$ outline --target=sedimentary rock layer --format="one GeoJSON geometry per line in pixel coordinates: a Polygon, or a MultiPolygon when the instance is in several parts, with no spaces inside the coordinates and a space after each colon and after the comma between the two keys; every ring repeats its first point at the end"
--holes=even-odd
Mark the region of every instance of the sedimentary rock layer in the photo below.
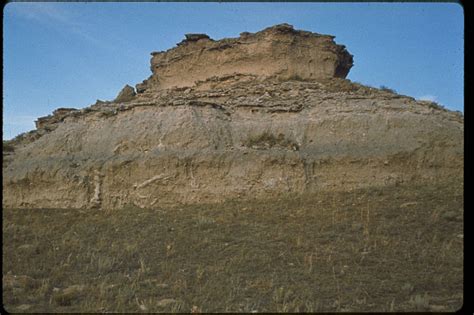
{"type": "MultiPolygon", "coordinates": [[[[199,50],[203,54],[215,54],[227,61],[226,51],[239,51],[255,43],[255,57],[250,51],[232,55],[229,65],[249,62],[252,66],[234,69],[250,69],[259,64],[266,65],[264,76],[258,71],[231,74],[209,71],[206,78],[182,76],[185,66],[179,60],[171,61],[172,50],[152,58],[152,64],[159,65],[152,76],[166,79],[150,84],[137,95],[128,85],[113,102],[100,102],[80,110],[64,108],[38,120],[36,130],[20,136],[8,144],[11,149],[4,153],[3,180],[3,207],[70,208],[117,208],[132,204],[141,207],[153,207],[166,204],[217,202],[234,198],[269,198],[286,193],[298,194],[321,190],[349,190],[361,187],[390,185],[405,182],[434,182],[463,176],[463,152],[464,118],[460,113],[448,111],[431,102],[417,101],[410,97],[353,83],[338,76],[335,66],[316,79],[310,75],[316,73],[289,61],[288,72],[277,71],[263,56],[270,51],[285,60],[284,47],[304,46],[305,40],[308,47],[304,55],[313,51],[315,41],[332,42],[331,38],[293,30],[287,26],[279,26],[254,34],[242,34],[239,41],[249,36],[248,45],[231,43],[230,48],[210,50],[226,41],[213,42],[201,34],[191,35],[174,50],[189,50],[188,62],[199,50]]],[[[345,56],[337,60],[350,68],[345,56]]],[[[213,68],[204,62],[202,70],[213,68]]],[[[200,73],[195,68],[191,73],[200,73]]]]}
{"type": "Polygon", "coordinates": [[[307,80],[337,77],[345,78],[353,64],[352,57],[343,46],[335,44],[333,36],[317,34],[311,32],[295,30],[291,25],[281,24],[256,33],[242,33],[240,37],[215,41],[204,34],[189,34],[177,47],[164,52],[154,52],[151,61],[151,70],[153,74],[146,82],[137,86],[139,92],[152,87],[163,89],[174,87],[192,86],[195,81],[204,80],[213,76],[224,76],[238,73],[266,77],[275,76],[281,79],[288,79],[295,78],[307,80]]]}

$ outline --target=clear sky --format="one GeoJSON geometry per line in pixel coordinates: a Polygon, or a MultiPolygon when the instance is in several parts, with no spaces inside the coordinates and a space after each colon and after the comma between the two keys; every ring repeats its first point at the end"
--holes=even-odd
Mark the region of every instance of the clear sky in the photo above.
{"type": "Polygon", "coordinates": [[[3,139],[9,139],[20,133],[34,129],[34,119],[49,114],[58,107],[82,108],[93,104],[98,99],[111,101],[125,84],[136,85],[151,74],[149,67],[150,52],[170,49],[182,40],[185,33],[207,33],[211,38],[238,37],[242,31],[255,32],[275,24],[288,23],[299,29],[336,36],[335,41],[346,46],[349,52],[354,55],[354,66],[347,77],[351,80],[376,87],[385,86],[394,89],[399,93],[421,99],[433,100],[452,110],[464,111],[464,16],[462,7],[454,3],[228,3],[58,3],[9,3],[4,7],[3,132],[3,139]]]}

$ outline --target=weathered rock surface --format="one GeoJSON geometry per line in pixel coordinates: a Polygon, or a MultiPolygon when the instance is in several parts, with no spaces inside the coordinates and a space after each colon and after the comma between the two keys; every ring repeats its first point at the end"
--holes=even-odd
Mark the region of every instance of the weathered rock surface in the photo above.
{"type": "Polygon", "coordinates": [[[57,112],[37,125],[38,129],[18,137],[10,143],[15,149],[4,157],[3,178],[3,207],[82,207],[115,208],[133,204],[140,207],[152,207],[165,204],[215,202],[233,198],[265,198],[284,193],[300,193],[326,189],[351,189],[409,182],[433,182],[463,176],[463,149],[464,119],[461,114],[445,110],[433,103],[364,86],[343,79],[352,64],[352,56],[332,42],[332,37],[294,30],[285,24],[253,34],[243,34],[237,39],[214,41],[201,34],[189,34],[184,42],[168,52],[155,54],[152,60],[153,75],[133,98],[127,101],[101,102],[84,109],[57,112]],[[303,66],[303,60],[312,60],[313,68],[303,66]],[[298,51],[300,58],[290,57],[298,51]]]}
{"type": "Polygon", "coordinates": [[[302,79],[316,79],[337,77],[345,78],[353,64],[352,56],[346,50],[344,46],[336,45],[333,40],[335,36],[322,35],[305,31],[294,30],[292,26],[287,24],[281,24],[256,33],[243,33],[239,38],[223,39],[216,42],[204,34],[187,34],[185,39],[177,47],[164,52],[152,52],[151,69],[153,74],[147,81],[138,85],[137,90],[141,92],[150,87],[165,89],[172,87],[193,86],[195,81],[204,80],[213,76],[224,76],[238,73],[266,77],[275,76],[281,79],[297,78],[302,79]]]}
{"type": "Polygon", "coordinates": [[[123,102],[127,102],[132,101],[136,94],[134,88],[128,85],[126,85],[120,92],[116,98],[115,97],[114,102],[118,103],[123,102]]]}

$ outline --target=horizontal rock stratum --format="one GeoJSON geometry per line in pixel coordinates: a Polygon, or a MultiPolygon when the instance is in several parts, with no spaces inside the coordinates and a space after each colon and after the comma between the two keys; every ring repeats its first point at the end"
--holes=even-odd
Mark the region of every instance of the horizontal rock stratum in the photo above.
{"type": "Polygon", "coordinates": [[[295,30],[289,25],[281,24],[256,33],[242,33],[239,38],[214,41],[204,34],[187,34],[185,40],[166,52],[152,53],[152,76],[137,86],[136,91],[128,85],[112,102],[100,101],[85,109],[60,108],[50,116],[38,118],[37,129],[4,144],[3,187],[3,207],[68,208],[118,208],[132,204],[141,207],[186,203],[218,202],[235,198],[270,198],[285,193],[298,194],[321,190],[345,190],[374,186],[442,181],[463,176],[464,117],[459,113],[446,110],[436,104],[397,94],[390,90],[367,87],[344,79],[352,65],[352,56],[330,36],[295,30]]]}
{"type": "Polygon", "coordinates": [[[164,52],[152,52],[151,69],[153,74],[148,80],[137,86],[137,90],[141,92],[150,87],[161,88],[192,86],[195,81],[204,80],[213,76],[224,76],[236,73],[266,77],[273,76],[282,79],[298,78],[305,80],[338,77],[345,78],[353,64],[352,56],[347,51],[344,46],[336,45],[333,40],[334,36],[322,35],[304,31],[294,30],[292,26],[287,24],[281,24],[253,34],[243,32],[239,38],[226,39],[215,41],[204,34],[187,34],[185,39],[177,47],[164,52]]]}

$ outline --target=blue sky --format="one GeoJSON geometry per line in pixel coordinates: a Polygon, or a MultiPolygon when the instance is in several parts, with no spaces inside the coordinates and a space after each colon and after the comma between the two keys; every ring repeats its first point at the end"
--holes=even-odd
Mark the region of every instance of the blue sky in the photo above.
{"type": "Polygon", "coordinates": [[[431,99],[452,110],[464,111],[464,18],[462,6],[454,3],[228,3],[51,3],[9,3],[4,8],[3,133],[3,139],[9,139],[20,133],[34,129],[34,119],[49,114],[58,107],[82,108],[95,103],[96,99],[112,100],[125,84],[136,85],[151,74],[149,68],[150,52],[169,49],[182,40],[185,33],[206,33],[214,39],[237,36],[244,31],[255,32],[274,24],[288,23],[299,29],[336,36],[335,41],[346,46],[349,52],[354,55],[354,65],[348,76],[350,80],[377,87],[384,85],[402,94],[421,99],[431,99]]]}

